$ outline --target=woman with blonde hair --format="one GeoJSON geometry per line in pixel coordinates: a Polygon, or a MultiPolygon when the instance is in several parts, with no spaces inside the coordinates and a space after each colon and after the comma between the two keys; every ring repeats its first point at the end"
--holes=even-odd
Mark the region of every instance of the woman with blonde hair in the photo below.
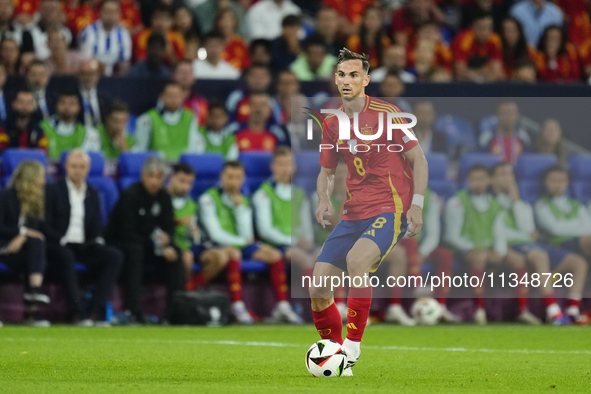
{"type": "Polygon", "coordinates": [[[41,286],[46,265],[45,238],[43,234],[45,169],[38,161],[22,161],[14,172],[7,187],[0,192],[0,259],[14,269],[24,271],[26,280],[24,299],[26,304],[25,323],[34,326],[49,327],[49,322],[40,317],[38,309],[39,305],[49,303],[49,297],[41,293],[41,286]]]}

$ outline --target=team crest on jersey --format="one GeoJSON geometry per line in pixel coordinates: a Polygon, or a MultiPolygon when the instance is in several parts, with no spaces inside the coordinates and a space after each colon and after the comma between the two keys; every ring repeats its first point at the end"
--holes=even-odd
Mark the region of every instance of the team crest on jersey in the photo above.
{"type": "MultiPolygon", "coordinates": [[[[364,127],[360,129],[361,134],[364,135],[373,135],[373,128],[371,127],[364,127]]],[[[362,140],[362,143],[366,144],[370,144],[374,141],[370,140],[362,140]]]]}

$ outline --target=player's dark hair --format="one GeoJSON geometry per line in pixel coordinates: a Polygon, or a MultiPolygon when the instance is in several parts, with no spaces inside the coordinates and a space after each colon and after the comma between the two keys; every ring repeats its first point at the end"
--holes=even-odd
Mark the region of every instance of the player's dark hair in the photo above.
{"type": "Polygon", "coordinates": [[[482,171],[486,173],[488,176],[489,172],[489,168],[486,165],[479,163],[473,165],[468,169],[467,176],[471,175],[473,172],[482,171]]]}
{"type": "Polygon", "coordinates": [[[274,150],[273,155],[273,157],[274,159],[280,156],[289,155],[291,155],[291,148],[287,146],[279,146],[274,150]]]}
{"type": "Polygon", "coordinates": [[[543,32],[538,42],[537,49],[541,54],[546,54],[547,45],[547,41],[550,31],[554,30],[558,30],[561,34],[561,41],[559,49],[557,55],[567,54],[568,33],[567,35],[564,28],[558,25],[551,25],[546,28],[543,32]]]}
{"type": "Polygon", "coordinates": [[[32,90],[28,87],[23,87],[16,91],[15,96],[14,94],[14,99],[13,101],[17,99],[17,97],[21,94],[29,94],[34,96],[34,94],[32,90]]]}
{"type": "Polygon", "coordinates": [[[166,48],[166,39],[162,33],[156,32],[154,32],[148,37],[147,42],[147,47],[151,47],[158,46],[162,48],[166,48]]]}
{"type": "Polygon", "coordinates": [[[473,18],[473,22],[472,23],[473,25],[477,22],[483,19],[487,19],[488,18],[493,19],[492,14],[489,12],[484,10],[480,10],[476,12],[473,18]]]}
{"type": "Polygon", "coordinates": [[[224,36],[219,32],[215,30],[213,30],[205,35],[203,39],[203,44],[211,40],[215,40],[217,39],[222,41],[224,40],[224,36]]]}
{"type": "Polygon", "coordinates": [[[175,174],[181,173],[189,175],[195,176],[196,174],[195,170],[188,164],[184,163],[177,163],[172,166],[172,173],[175,174]]]}
{"type": "Polygon", "coordinates": [[[489,174],[491,177],[495,175],[498,169],[506,166],[510,166],[512,169],[513,167],[510,163],[506,162],[499,162],[492,166],[489,170],[489,174]]]}
{"type": "Polygon", "coordinates": [[[292,14],[291,14],[284,17],[281,24],[282,27],[291,27],[300,26],[302,23],[301,19],[298,15],[292,14]]]}
{"type": "Polygon", "coordinates": [[[192,67],[192,61],[188,59],[180,59],[176,64],[174,68],[174,72],[175,71],[179,68],[180,65],[185,64],[186,64],[192,67]]]}
{"type": "Polygon", "coordinates": [[[244,166],[242,162],[238,160],[230,160],[232,161],[227,161],[224,163],[222,171],[225,171],[227,167],[228,168],[240,169],[244,170],[244,166]]]}
{"type": "Polygon", "coordinates": [[[314,46],[318,46],[323,48],[326,53],[326,42],[324,38],[322,36],[315,34],[310,37],[305,41],[303,45],[305,50],[308,51],[310,47],[314,46]]]}
{"type": "Polygon", "coordinates": [[[555,164],[544,171],[542,175],[542,180],[544,184],[550,174],[556,172],[560,172],[565,173],[569,178],[569,182],[570,180],[570,176],[569,172],[566,167],[560,164],[555,164]]]}
{"type": "Polygon", "coordinates": [[[29,72],[34,66],[41,66],[47,69],[47,66],[44,61],[38,59],[34,59],[36,60],[31,61],[28,67],[29,72]]]}
{"type": "Polygon", "coordinates": [[[73,89],[65,89],[61,91],[58,96],[58,103],[62,98],[67,97],[75,97],[78,102],[80,101],[79,99],[79,95],[77,91],[73,89]]]}
{"type": "Polygon", "coordinates": [[[164,92],[168,87],[173,86],[177,87],[182,90],[183,88],[181,84],[175,80],[173,79],[167,79],[162,89],[162,92],[164,92]]]}
{"type": "Polygon", "coordinates": [[[120,1],[118,0],[103,0],[100,5],[100,8],[99,8],[101,11],[105,4],[109,3],[109,2],[117,4],[117,6],[120,6],[120,1]]]}
{"type": "Polygon", "coordinates": [[[227,114],[227,110],[224,104],[220,102],[211,102],[209,105],[208,109],[208,113],[210,113],[214,111],[215,110],[221,110],[225,113],[227,114]]]}
{"type": "Polygon", "coordinates": [[[340,50],[337,60],[337,64],[340,64],[346,61],[355,60],[360,60],[363,66],[363,70],[367,73],[369,72],[369,56],[364,53],[359,54],[352,51],[345,47],[340,50]]]}
{"type": "Polygon", "coordinates": [[[256,39],[251,42],[249,46],[249,53],[252,54],[257,47],[263,47],[269,54],[271,51],[271,44],[269,40],[263,39],[256,39]]]}
{"type": "Polygon", "coordinates": [[[244,70],[243,74],[245,77],[253,71],[253,70],[258,69],[263,69],[269,73],[270,75],[271,73],[270,68],[265,65],[266,64],[257,63],[253,63],[253,64],[249,66],[244,70]]]}
{"type": "Polygon", "coordinates": [[[120,112],[124,112],[129,113],[129,106],[123,101],[117,100],[113,102],[112,102],[109,107],[106,116],[107,118],[113,114],[113,113],[120,112]]]}
{"type": "Polygon", "coordinates": [[[159,13],[162,14],[168,14],[168,15],[171,19],[174,16],[173,11],[171,7],[163,4],[160,4],[156,6],[153,11],[152,18],[153,19],[155,15],[159,13]]]}

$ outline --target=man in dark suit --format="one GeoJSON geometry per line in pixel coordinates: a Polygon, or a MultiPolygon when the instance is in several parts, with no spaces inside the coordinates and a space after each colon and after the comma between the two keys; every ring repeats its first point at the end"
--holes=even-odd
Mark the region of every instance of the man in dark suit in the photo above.
{"type": "Polygon", "coordinates": [[[56,97],[53,95],[47,92],[47,87],[49,83],[50,77],[46,64],[40,60],[34,60],[29,66],[27,71],[26,78],[35,98],[37,104],[37,108],[42,119],[46,119],[55,112],[56,97]]]}
{"type": "Polygon", "coordinates": [[[434,153],[441,153],[448,154],[448,148],[447,137],[445,133],[432,128],[436,118],[436,114],[433,105],[430,101],[420,101],[415,104],[413,113],[417,118],[417,123],[413,130],[417,138],[422,149],[425,154],[434,153]]]}
{"type": "Polygon", "coordinates": [[[80,101],[82,105],[82,110],[79,116],[79,121],[88,126],[96,126],[102,122],[102,117],[106,114],[111,102],[109,98],[103,94],[98,92],[97,87],[101,74],[99,62],[93,58],[82,62],[78,73],[80,85],[79,88],[80,101]]]}
{"type": "Polygon", "coordinates": [[[124,295],[124,307],[131,322],[142,323],[140,303],[140,295],[142,276],[146,265],[151,266],[164,278],[167,289],[167,311],[169,312],[174,293],[183,289],[184,268],[181,257],[181,249],[174,243],[175,223],[171,196],[163,186],[167,168],[164,159],[151,157],[144,162],[141,173],[141,182],[136,183],[124,190],[112,211],[105,232],[105,237],[108,243],[124,251],[125,261],[121,275],[124,295]]]}
{"type": "Polygon", "coordinates": [[[66,177],[47,186],[46,193],[46,225],[47,251],[49,260],[56,265],[63,282],[70,312],[70,320],[76,324],[88,326],[92,325],[109,326],[105,319],[106,303],[110,299],[114,285],[117,281],[123,258],[121,252],[115,248],[106,246],[104,240],[101,236],[103,228],[101,214],[100,198],[97,190],[85,182],[90,168],[90,159],[84,151],[75,148],[68,155],[65,166],[66,177]],[[86,265],[98,278],[97,288],[94,293],[88,317],[82,307],[74,265],[76,261],[86,265]]]}

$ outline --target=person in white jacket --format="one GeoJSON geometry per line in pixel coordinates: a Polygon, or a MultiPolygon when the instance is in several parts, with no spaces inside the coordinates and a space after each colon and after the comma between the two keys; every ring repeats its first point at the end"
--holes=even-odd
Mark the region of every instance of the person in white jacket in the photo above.
{"type": "MultiPolygon", "coordinates": [[[[565,249],[553,247],[539,242],[539,234],[536,228],[533,210],[530,204],[522,200],[514,175],[512,166],[508,163],[499,163],[492,168],[492,184],[497,200],[505,211],[505,234],[510,247],[524,256],[532,269],[530,276],[530,281],[534,279],[534,274],[539,275],[540,282],[538,287],[542,296],[546,310],[546,321],[556,325],[567,324],[579,318],[578,308],[567,308],[567,316],[564,316],[554,294],[553,281],[547,279],[556,273],[573,273],[573,286],[568,288],[569,304],[580,303],[587,271],[587,263],[582,257],[565,249]]],[[[519,312],[518,320],[523,322],[536,324],[537,318],[526,309],[519,312]]]]}

